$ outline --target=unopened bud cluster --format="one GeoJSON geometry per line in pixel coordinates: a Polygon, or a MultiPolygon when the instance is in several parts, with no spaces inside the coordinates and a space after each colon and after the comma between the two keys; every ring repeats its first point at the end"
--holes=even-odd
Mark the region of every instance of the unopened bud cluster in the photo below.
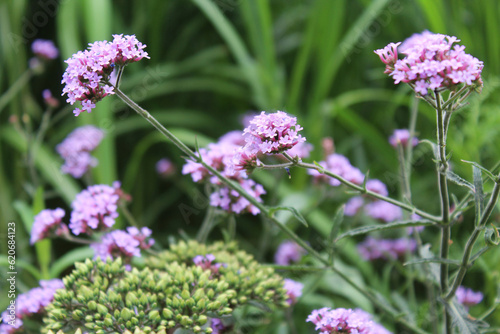
{"type": "Polygon", "coordinates": [[[164,252],[158,257],[152,257],[146,261],[150,265],[142,270],[134,268],[130,271],[126,270],[120,258],[113,260],[88,260],[84,263],[77,263],[74,271],[63,279],[65,289],[58,290],[51,305],[47,307],[47,317],[43,320],[46,324],[45,332],[49,331],[65,333],[89,332],[98,333],[169,333],[176,329],[181,328],[196,333],[213,333],[207,320],[230,315],[235,308],[252,300],[271,306],[288,307],[287,297],[282,278],[274,273],[273,269],[261,267],[250,255],[236,249],[235,244],[216,243],[210,247],[193,242],[172,245],[172,250],[164,252]],[[196,255],[212,253],[218,262],[222,263],[217,272],[202,267],[192,261],[196,255]]]}

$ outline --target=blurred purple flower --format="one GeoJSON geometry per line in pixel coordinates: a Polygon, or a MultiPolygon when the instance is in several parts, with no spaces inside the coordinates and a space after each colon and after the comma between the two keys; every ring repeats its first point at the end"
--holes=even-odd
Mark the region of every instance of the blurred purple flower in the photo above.
{"type": "MultiPolygon", "coordinates": [[[[404,147],[407,147],[409,139],[410,139],[410,134],[409,130],[405,129],[396,129],[393,134],[389,138],[389,142],[393,147],[397,148],[398,144],[404,147]]],[[[419,142],[418,138],[414,137],[412,139],[412,146],[416,146],[419,142]]]]}
{"type": "Polygon", "coordinates": [[[288,298],[287,302],[291,305],[292,305],[296,303],[298,298],[302,296],[302,290],[304,285],[301,283],[287,278],[285,279],[284,280],[284,288],[286,291],[288,298]]]}
{"type": "Polygon", "coordinates": [[[393,204],[381,200],[377,200],[367,204],[364,208],[365,214],[375,219],[380,220],[386,222],[391,222],[402,219],[403,216],[401,208],[393,204]]]}
{"type": "Polygon", "coordinates": [[[466,307],[473,306],[480,303],[483,299],[484,295],[480,292],[476,292],[469,288],[463,287],[464,286],[459,286],[455,294],[459,303],[463,304],[466,307]]]}
{"type": "Polygon", "coordinates": [[[156,170],[159,175],[163,177],[169,177],[175,174],[175,167],[173,164],[170,160],[166,158],[161,158],[156,164],[156,170]]]}
{"type": "Polygon", "coordinates": [[[115,230],[104,235],[99,243],[94,243],[90,245],[94,250],[94,257],[95,259],[99,257],[103,260],[109,258],[113,259],[120,257],[127,260],[133,257],[141,257],[140,248],[141,242],[130,234],[122,230],[115,230]]]}
{"type": "Polygon", "coordinates": [[[58,49],[55,47],[54,43],[50,40],[37,39],[31,44],[32,51],[36,56],[42,59],[46,60],[50,60],[54,59],[58,57],[59,53],[58,49]]]}
{"type": "MultiPolygon", "coordinates": [[[[359,185],[363,183],[365,177],[358,168],[352,166],[349,161],[345,156],[335,153],[327,156],[326,161],[320,161],[319,164],[326,170],[342,177],[348,181],[352,182],[359,185]]],[[[316,180],[320,180],[328,183],[333,186],[338,186],[342,183],[334,178],[325,175],[315,170],[308,169],[308,174],[312,175],[316,180]]]]}
{"type": "Polygon", "coordinates": [[[31,232],[31,237],[30,241],[31,245],[35,244],[38,241],[49,237],[54,235],[59,236],[63,234],[68,233],[68,227],[62,223],[62,219],[65,215],[65,211],[60,208],[53,209],[55,210],[47,209],[43,210],[34,217],[34,221],[31,232]]]}
{"type": "Polygon", "coordinates": [[[288,240],[281,243],[276,251],[274,259],[276,264],[286,266],[296,262],[300,261],[302,257],[306,252],[304,249],[295,242],[291,240],[288,240]]]}
{"type": "Polygon", "coordinates": [[[416,249],[416,241],[412,239],[401,238],[399,239],[376,239],[372,237],[367,237],[362,243],[358,244],[358,251],[364,260],[391,259],[396,260],[404,257],[408,253],[413,253],[416,249]]]}

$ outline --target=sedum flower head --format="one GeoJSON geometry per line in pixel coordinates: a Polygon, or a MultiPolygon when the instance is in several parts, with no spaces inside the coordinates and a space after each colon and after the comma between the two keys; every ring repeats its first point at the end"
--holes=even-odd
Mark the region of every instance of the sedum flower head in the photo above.
{"type": "Polygon", "coordinates": [[[456,85],[463,84],[469,86],[482,86],[481,74],[483,67],[483,62],[464,52],[465,47],[457,44],[460,40],[455,37],[441,34],[434,34],[426,31],[421,34],[413,35],[399,47],[399,51],[406,56],[402,59],[397,59],[397,44],[391,43],[386,48],[375,51],[386,65],[386,73],[393,77],[395,84],[402,82],[410,84],[416,92],[422,95],[426,95],[429,89],[434,90],[451,89],[456,85]]]}
{"type": "Polygon", "coordinates": [[[90,155],[90,152],[96,149],[104,136],[104,131],[91,125],[86,125],[76,129],[67,136],[61,143],[56,146],[57,151],[65,161],[60,170],[64,173],[69,174],[76,178],[81,178],[91,167],[95,167],[97,165],[97,161],[94,157],[90,155]]]}
{"type": "Polygon", "coordinates": [[[65,61],[68,65],[67,69],[63,75],[62,84],[64,84],[63,93],[67,95],[67,102],[72,105],[78,101],[81,101],[82,109],[77,108],[73,111],[76,117],[83,111],[91,112],[97,102],[101,100],[106,96],[114,93],[114,86],[110,83],[110,78],[115,66],[124,66],[130,63],[139,61],[143,58],[149,58],[147,52],[144,51],[145,45],[138,41],[135,35],[113,35],[113,42],[99,41],[90,44],[86,51],[79,51],[70,58],[65,61]]]}
{"type": "Polygon", "coordinates": [[[311,322],[317,326],[314,328],[322,334],[390,334],[390,332],[382,326],[374,322],[370,314],[362,310],[358,309],[353,310],[351,309],[339,308],[335,309],[323,308],[322,309],[314,310],[308,317],[306,321],[311,322]]]}
{"type": "Polygon", "coordinates": [[[115,182],[112,187],[107,185],[96,185],[90,186],[78,194],[72,204],[73,212],[72,210],[69,227],[74,234],[78,235],[81,233],[92,233],[93,230],[102,230],[108,229],[113,226],[118,215],[117,208],[118,202],[122,193],[119,182],[115,182]]]}
{"type": "Polygon", "coordinates": [[[66,225],[62,223],[62,219],[65,215],[65,211],[60,208],[53,209],[55,210],[47,209],[43,210],[34,217],[34,221],[31,232],[31,237],[30,242],[32,245],[38,241],[49,237],[53,235],[60,235],[68,232],[68,229],[66,225]]]}

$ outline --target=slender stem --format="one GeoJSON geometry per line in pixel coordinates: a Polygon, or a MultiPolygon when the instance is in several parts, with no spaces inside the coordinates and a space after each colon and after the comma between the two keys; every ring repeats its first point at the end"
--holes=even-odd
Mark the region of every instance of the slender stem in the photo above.
{"type": "MultiPolygon", "coordinates": [[[[122,100],[150,123],[177,146],[190,158],[203,165],[211,174],[215,176],[224,184],[236,191],[253,205],[259,209],[261,213],[311,255],[327,267],[331,268],[348,283],[366,296],[376,305],[392,316],[394,320],[416,333],[421,334],[426,334],[428,333],[416,327],[403,318],[389,307],[380,301],[365,289],[361,287],[342,272],[333,267],[328,260],[322,256],[306,242],[296,235],[293,231],[276,219],[268,208],[244,190],[239,183],[233,181],[224,176],[218,171],[204,161],[199,157],[175,136],[166,129],[152,116],[147,111],[143,109],[117,88],[115,88],[115,92],[122,100]]],[[[296,165],[303,164],[288,155],[284,155],[296,165]]],[[[360,191],[367,193],[372,193],[356,185],[352,184],[360,191]]],[[[313,165],[307,165],[307,168],[319,169],[313,165]]],[[[387,198],[388,200],[404,205],[403,203],[387,198]]],[[[415,209],[407,206],[411,212],[415,209]]],[[[345,182],[351,184],[350,182],[341,178],[345,182]]],[[[333,174],[337,178],[341,177],[333,174]]],[[[431,216],[425,213],[426,216],[431,216]]]]}
{"type": "MultiPolygon", "coordinates": [[[[445,110],[459,97],[460,97],[463,92],[468,89],[470,90],[470,87],[466,85],[464,85],[461,89],[452,95],[450,97],[441,107],[444,111],[445,110]]],[[[461,100],[463,100],[462,98],[461,100]]]]}
{"type": "Polygon", "coordinates": [[[470,259],[474,245],[478,238],[480,234],[484,229],[487,222],[491,214],[497,203],[500,192],[500,181],[497,181],[491,194],[490,199],[487,205],[483,214],[480,219],[479,223],[474,230],[472,234],[469,238],[466,245],[459,270],[458,274],[456,276],[451,288],[444,298],[447,301],[451,299],[455,294],[456,291],[461,284],[468,268],[469,267],[470,259]]]}
{"type": "MultiPolygon", "coordinates": [[[[449,221],[449,200],[446,173],[448,166],[446,155],[446,141],[444,121],[444,111],[441,106],[441,97],[439,93],[435,92],[437,124],[438,154],[439,152],[437,170],[439,182],[439,190],[441,202],[441,214],[443,227],[441,230],[441,238],[440,257],[443,259],[448,259],[450,237],[451,231],[449,221]]],[[[440,291],[442,295],[448,290],[448,264],[444,262],[440,266],[440,291]]],[[[452,333],[451,318],[446,309],[445,304],[443,306],[445,321],[446,334],[452,333]]]]}
{"type": "Polygon", "coordinates": [[[214,226],[214,207],[210,206],[209,206],[206,213],[203,221],[197,235],[197,241],[201,243],[204,243],[208,237],[208,236],[210,232],[214,226]]]}
{"type": "Polygon", "coordinates": [[[415,137],[415,131],[418,112],[419,99],[413,98],[413,103],[411,107],[409,130],[410,135],[408,141],[406,149],[405,165],[404,166],[405,170],[406,182],[407,186],[405,195],[409,203],[412,203],[411,196],[410,177],[411,179],[411,170],[413,162],[413,140],[415,137]]]}
{"type": "Polygon", "coordinates": [[[422,217],[436,223],[441,221],[441,218],[430,214],[424,211],[418,209],[413,206],[399,201],[383,195],[376,193],[356,184],[349,181],[340,176],[322,168],[322,167],[312,164],[305,163],[301,162],[295,162],[294,165],[300,167],[310,169],[314,169],[321,173],[322,173],[336,179],[345,185],[364,194],[366,194],[375,198],[388,202],[408,211],[412,213],[416,213],[422,217]]]}
{"type": "Polygon", "coordinates": [[[33,71],[31,69],[27,69],[10,87],[5,93],[0,96],[0,113],[10,101],[29,81],[33,75],[33,71]]]}
{"type": "Polygon", "coordinates": [[[119,206],[125,217],[130,224],[131,225],[135,227],[140,228],[140,226],[135,219],[131,213],[128,209],[126,205],[123,201],[119,201],[119,206]]]}

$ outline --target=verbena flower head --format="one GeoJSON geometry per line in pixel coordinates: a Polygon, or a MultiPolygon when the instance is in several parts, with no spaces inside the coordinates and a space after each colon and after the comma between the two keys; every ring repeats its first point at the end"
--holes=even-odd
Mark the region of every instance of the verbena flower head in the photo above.
{"type": "Polygon", "coordinates": [[[140,229],[134,226],[130,226],[132,227],[127,227],[127,233],[130,235],[139,242],[139,245],[140,249],[148,249],[155,244],[155,240],[151,238],[150,237],[152,233],[152,232],[149,228],[145,227],[143,227],[140,229]]]}
{"type": "Polygon", "coordinates": [[[483,62],[464,52],[465,47],[457,44],[460,40],[453,36],[425,32],[421,34],[413,36],[402,44],[399,51],[406,56],[402,59],[397,60],[397,53],[396,48],[398,44],[391,43],[386,48],[375,51],[386,65],[386,73],[393,77],[395,84],[402,82],[410,84],[416,92],[425,96],[429,90],[436,90],[449,89],[456,85],[463,84],[470,86],[482,86],[481,74],[483,67],[483,62]]]}
{"type": "Polygon", "coordinates": [[[382,259],[386,260],[391,259],[395,260],[403,258],[408,253],[414,252],[416,248],[416,241],[412,239],[401,238],[399,239],[376,239],[372,237],[368,237],[363,242],[358,245],[358,251],[364,260],[373,260],[382,259]]]}
{"type": "Polygon", "coordinates": [[[297,122],[296,117],[290,116],[284,112],[280,111],[273,113],[266,114],[263,110],[260,115],[255,116],[253,119],[249,121],[249,125],[244,130],[245,142],[246,140],[245,151],[252,153],[262,153],[266,154],[279,153],[290,149],[299,143],[305,141],[305,138],[301,136],[298,132],[303,129],[297,122]]]}
{"type": "MultiPolygon", "coordinates": [[[[362,184],[365,176],[363,174],[358,168],[352,166],[349,161],[345,156],[335,153],[326,157],[326,161],[320,161],[319,164],[326,170],[333,173],[338,175],[344,178],[348,181],[352,182],[356,184],[362,184]]],[[[315,170],[309,169],[308,172],[311,175],[318,181],[324,181],[328,182],[331,186],[339,186],[341,182],[331,177],[325,175],[315,170]]]]}
{"type": "Polygon", "coordinates": [[[459,286],[455,294],[459,303],[463,304],[466,307],[472,306],[478,304],[482,301],[484,296],[481,292],[476,292],[469,288],[467,288],[463,286],[459,286]]]}
{"type": "Polygon", "coordinates": [[[333,309],[323,308],[318,310],[314,310],[308,317],[306,321],[311,322],[316,325],[315,329],[321,334],[391,334],[385,328],[373,321],[370,314],[358,309],[355,310],[342,308],[333,309]]]}
{"type": "Polygon", "coordinates": [[[118,215],[117,208],[118,202],[120,198],[121,191],[119,182],[115,182],[112,187],[107,185],[96,185],[90,186],[78,194],[72,204],[73,211],[72,212],[69,227],[76,236],[82,233],[92,233],[93,230],[106,230],[113,226],[118,215]]]}
{"type": "Polygon", "coordinates": [[[32,51],[36,56],[42,59],[49,60],[57,58],[59,54],[59,51],[51,40],[37,39],[31,44],[32,51]]]}
{"type": "Polygon", "coordinates": [[[362,196],[356,196],[349,199],[345,205],[344,211],[344,215],[349,216],[353,216],[357,214],[363,206],[364,204],[364,200],[362,196]]]}
{"type": "Polygon", "coordinates": [[[114,259],[119,257],[126,259],[130,259],[135,256],[140,257],[141,256],[140,249],[141,242],[132,235],[122,230],[115,230],[103,236],[100,243],[95,243],[90,246],[94,249],[94,257],[95,259],[99,257],[103,260],[109,258],[114,259]]]}
{"type": "Polygon", "coordinates": [[[61,168],[61,172],[69,174],[76,178],[81,178],[91,167],[95,167],[98,162],[90,153],[92,151],[99,145],[104,136],[104,131],[91,125],[86,125],[76,129],[65,138],[56,148],[57,151],[65,161],[61,168]]]}
{"type": "Polygon", "coordinates": [[[285,266],[300,261],[302,257],[305,253],[305,250],[295,242],[291,240],[287,240],[280,244],[275,254],[274,259],[276,264],[285,266]]]}
{"type": "MultiPolygon", "coordinates": [[[[410,134],[409,130],[405,129],[396,129],[393,134],[389,137],[389,143],[395,148],[397,148],[399,144],[403,147],[407,147],[409,143],[408,143],[410,139],[410,134]]],[[[418,138],[412,136],[412,140],[411,144],[412,146],[416,146],[419,142],[418,138]]]]}
{"type": "Polygon", "coordinates": [[[295,281],[291,279],[284,279],[284,288],[289,298],[288,301],[290,305],[292,305],[296,303],[298,298],[302,296],[303,284],[299,282],[295,281]]]}
{"type": "Polygon", "coordinates": [[[371,179],[366,182],[366,189],[368,190],[384,196],[388,196],[388,191],[386,185],[381,181],[377,179],[371,179]]]}
{"type": "Polygon", "coordinates": [[[174,164],[170,160],[166,158],[161,158],[156,164],[156,170],[159,175],[163,177],[167,177],[172,176],[175,172],[175,168],[174,164]]]}
{"type": "Polygon", "coordinates": [[[10,313],[9,310],[4,311],[1,316],[3,324],[0,325],[0,333],[13,333],[22,329],[23,321],[21,320],[36,314],[40,314],[44,312],[46,307],[53,301],[56,290],[64,288],[63,282],[59,279],[54,279],[50,280],[40,280],[40,286],[32,289],[25,293],[18,295],[15,301],[15,315],[10,313]]]}
{"type": "Polygon", "coordinates": [[[32,245],[38,241],[49,237],[53,235],[60,235],[68,232],[68,229],[66,225],[62,223],[62,219],[65,215],[65,211],[60,208],[53,209],[55,210],[47,209],[43,210],[34,217],[34,221],[31,232],[31,237],[30,242],[32,245]]]}
{"type": "Polygon", "coordinates": [[[402,219],[403,216],[401,208],[393,204],[381,200],[377,200],[367,204],[364,209],[365,214],[375,219],[385,222],[391,222],[402,219]]]}
{"type": "MultiPolygon", "coordinates": [[[[222,209],[231,213],[243,213],[247,212],[256,215],[261,212],[259,209],[250,203],[247,199],[243,197],[237,192],[222,185],[220,188],[210,195],[210,205],[222,208],[222,209]]],[[[266,193],[263,187],[250,179],[241,179],[239,183],[242,188],[259,202],[263,202],[260,196],[266,193]]]]}
{"type": "Polygon", "coordinates": [[[63,95],[67,94],[68,97],[67,102],[72,105],[78,101],[81,102],[82,108],[73,110],[76,117],[83,111],[91,112],[97,102],[101,100],[106,96],[114,93],[114,88],[110,81],[110,76],[116,66],[124,66],[130,63],[139,61],[143,58],[149,58],[147,52],[144,51],[145,45],[139,42],[134,35],[113,35],[113,42],[99,41],[89,44],[88,50],[79,51],[70,58],[64,61],[69,65],[63,76],[62,83],[66,85],[63,89],[63,95]]]}

